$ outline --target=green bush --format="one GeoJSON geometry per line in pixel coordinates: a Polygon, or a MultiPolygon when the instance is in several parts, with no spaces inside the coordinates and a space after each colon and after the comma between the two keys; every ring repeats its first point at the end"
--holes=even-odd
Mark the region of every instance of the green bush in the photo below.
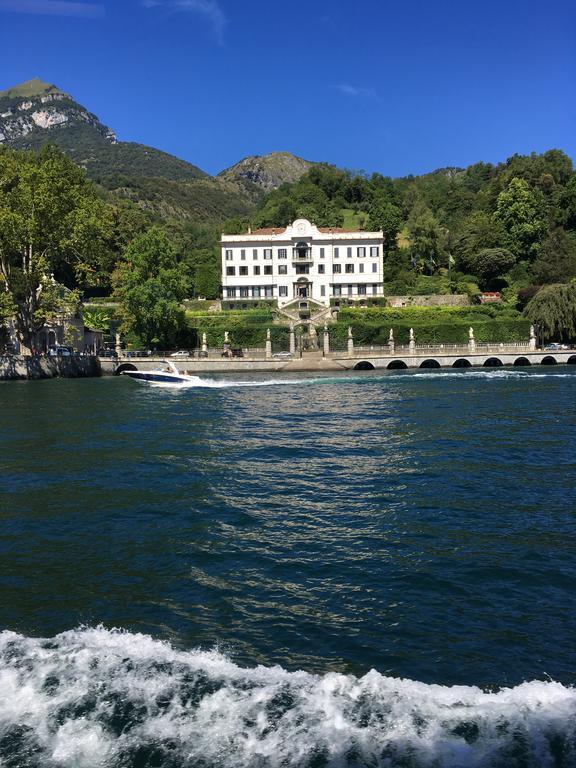
{"type": "Polygon", "coordinates": [[[528,342],[530,323],[522,318],[505,318],[494,320],[478,316],[474,321],[468,321],[433,323],[411,322],[394,320],[386,324],[367,323],[356,320],[349,323],[338,323],[330,329],[331,339],[334,346],[342,345],[346,342],[348,334],[348,325],[352,327],[355,345],[385,345],[388,341],[390,329],[394,332],[395,343],[402,345],[409,343],[409,330],[413,328],[417,345],[434,344],[466,344],[468,340],[469,326],[473,326],[476,341],[500,343],[515,342],[528,342]]]}
{"type": "Polygon", "coordinates": [[[224,333],[228,331],[231,345],[241,347],[265,347],[267,329],[270,328],[273,347],[288,347],[289,330],[288,326],[276,326],[272,324],[272,313],[263,311],[240,312],[236,313],[230,312],[212,315],[187,313],[188,339],[188,346],[197,347],[201,346],[202,334],[206,333],[208,346],[217,348],[223,346],[224,340],[224,333]]]}

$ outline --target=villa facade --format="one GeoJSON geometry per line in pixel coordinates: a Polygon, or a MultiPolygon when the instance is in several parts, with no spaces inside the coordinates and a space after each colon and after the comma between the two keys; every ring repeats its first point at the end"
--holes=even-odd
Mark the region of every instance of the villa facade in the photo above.
{"type": "Polygon", "coordinates": [[[222,236],[222,283],[224,300],[274,299],[280,307],[296,301],[311,300],[330,307],[330,300],[345,297],[350,300],[358,300],[383,295],[383,233],[319,227],[304,219],[299,219],[286,228],[274,228],[260,229],[243,234],[222,236]]]}

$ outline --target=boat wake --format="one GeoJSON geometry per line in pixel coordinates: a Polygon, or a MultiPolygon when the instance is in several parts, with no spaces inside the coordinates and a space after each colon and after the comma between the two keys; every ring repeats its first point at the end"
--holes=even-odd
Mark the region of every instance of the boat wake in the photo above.
{"type": "Polygon", "coordinates": [[[397,371],[367,372],[360,375],[356,372],[351,371],[346,375],[328,375],[312,377],[275,378],[243,380],[203,378],[199,376],[189,376],[188,380],[179,382],[148,382],[148,387],[158,389],[217,389],[283,386],[294,386],[343,383],[405,382],[422,379],[476,379],[497,381],[502,380],[556,378],[576,377],[576,370],[569,373],[523,371],[512,369],[463,369],[456,371],[451,369],[435,370],[416,370],[397,371]]]}
{"type": "Polygon", "coordinates": [[[386,677],[373,670],[361,678],[334,673],[318,676],[302,672],[289,672],[280,667],[243,669],[217,651],[182,651],[145,635],[100,628],[72,630],[45,641],[6,631],[0,634],[0,765],[36,768],[128,768],[160,766],[164,768],[361,768],[525,768],[565,768],[576,766],[576,691],[559,683],[535,681],[489,693],[475,687],[446,687],[386,677]]]}

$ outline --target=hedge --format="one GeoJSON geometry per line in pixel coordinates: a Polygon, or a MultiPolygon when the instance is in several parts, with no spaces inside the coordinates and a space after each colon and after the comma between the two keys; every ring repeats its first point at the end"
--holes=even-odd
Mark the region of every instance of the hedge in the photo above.
{"type": "Polygon", "coordinates": [[[354,343],[358,345],[384,345],[388,341],[390,329],[394,331],[394,339],[397,344],[408,344],[410,327],[414,330],[416,344],[467,344],[469,335],[469,326],[473,326],[476,341],[500,343],[515,342],[528,342],[529,336],[530,322],[522,318],[512,319],[505,318],[497,320],[478,319],[471,323],[467,322],[419,323],[393,321],[386,324],[366,323],[355,321],[348,323],[339,322],[330,328],[331,340],[335,346],[345,344],[348,334],[348,326],[352,327],[354,343]]]}

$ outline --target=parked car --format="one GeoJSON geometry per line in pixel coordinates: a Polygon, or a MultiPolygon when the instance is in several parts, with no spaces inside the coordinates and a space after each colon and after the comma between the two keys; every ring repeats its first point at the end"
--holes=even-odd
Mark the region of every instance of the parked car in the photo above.
{"type": "Polygon", "coordinates": [[[48,351],[48,355],[54,357],[68,357],[73,355],[74,351],[72,347],[64,346],[51,346],[48,351]]]}
{"type": "Polygon", "coordinates": [[[544,350],[547,351],[554,351],[565,350],[569,349],[568,345],[557,343],[550,343],[546,345],[545,344],[544,350]]]}
{"type": "Polygon", "coordinates": [[[187,358],[191,356],[189,351],[183,350],[179,350],[169,355],[172,357],[185,357],[187,358]]]}
{"type": "Polygon", "coordinates": [[[273,354],[273,358],[283,360],[293,359],[293,355],[291,352],[287,351],[281,351],[273,354]]]}

